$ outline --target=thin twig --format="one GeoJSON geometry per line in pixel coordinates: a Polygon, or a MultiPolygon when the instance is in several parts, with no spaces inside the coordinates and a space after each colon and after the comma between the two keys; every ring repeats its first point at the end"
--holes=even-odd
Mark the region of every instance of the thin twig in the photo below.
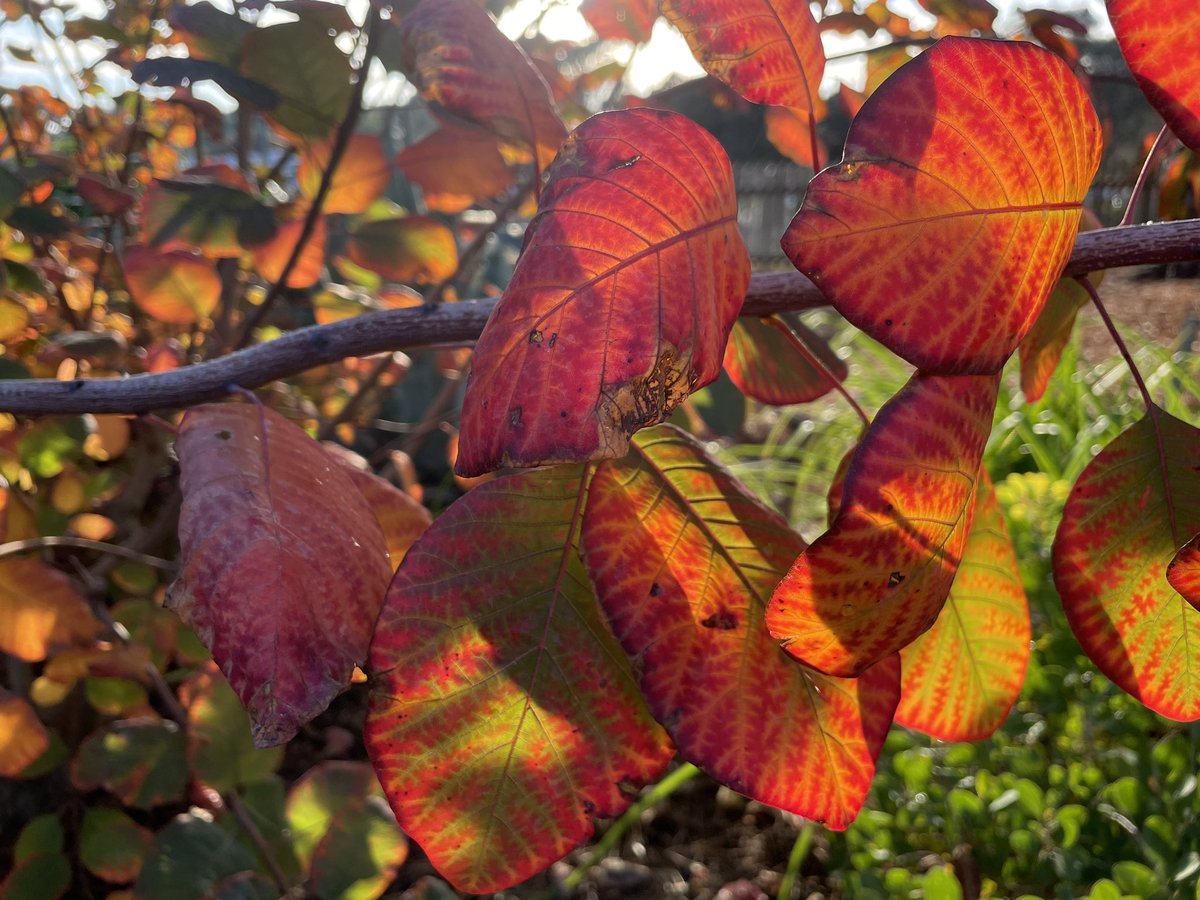
{"type": "Polygon", "coordinates": [[[331,151],[317,191],[308,210],[298,239],[279,277],[271,287],[262,302],[247,318],[234,349],[240,349],[249,344],[254,332],[262,323],[283,291],[315,230],[325,200],[332,186],[334,176],[347,149],[362,110],[362,102],[371,63],[374,59],[381,34],[379,5],[371,4],[363,32],[366,37],[366,47],[347,113],[339,125],[331,151]]]}
{"type": "Polygon", "coordinates": [[[806,344],[786,320],[771,318],[771,324],[778,322],[780,329],[793,346],[809,364],[818,370],[832,386],[845,400],[860,419],[865,429],[870,426],[871,419],[862,407],[846,388],[841,379],[837,378],[825,363],[806,344]]]}
{"type": "MultiPolygon", "coordinates": [[[[497,301],[466,300],[434,307],[387,310],[290,332],[272,341],[210,361],[161,373],[140,375],[122,379],[78,379],[67,381],[48,379],[0,380],[0,411],[23,414],[138,413],[187,406],[225,397],[230,383],[252,388],[351,356],[368,356],[383,352],[476,340],[497,301]]],[[[1200,218],[1180,221],[1106,229],[1080,234],[1063,275],[1073,277],[1104,269],[1200,259],[1200,218]]],[[[754,276],[743,309],[743,315],[763,317],[782,311],[810,309],[829,305],[820,291],[804,274],[793,272],[754,276]]]]}
{"type": "Polygon", "coordinates": [[[172,573],[178,566],[172,561],[153,556],[116,544],[79,537],[64,535],[48,535],[32,538],[0,543],[0,558],[21,553],[55,547],[65,547],[97,551],[121,557],[172,573]]]}
{"type": "Polygon", "coordinates": [[[1142,168],[1134,185],[1123,216],[1120,225],[1127,226],[1133,224],[1137,206],[1151,175],[1174,144],[1176,139],[1168,126],[1164,125],[1158,134],[1150,150],[1147,155],[1142,168]]]}
{"type": "Polygon", "coordinates": [[[1165,500],[1175,549],[1181,546],[1177,527],[1173,497],[1170,484],[1164,440],[1158,416],[1159,407],[1154,403],[1147,385],[1135,363],[1129,349],[1117,330],[1115,325],[1091,280],[1085,277],[1077,277],[1076,280],[1089,295],[1103,322],[1109,332],[1126,364],[1143,400],[1154,431],[1165,500]]]}
{"type": "Polygon", "coordinates": [[[898,48],[931,46],[940,39],[935,37],[926,37],[924,38],[910,38],[895,40],[880,45],[848,51],[828,56],[826,62],[859,57],[898,48]]]}

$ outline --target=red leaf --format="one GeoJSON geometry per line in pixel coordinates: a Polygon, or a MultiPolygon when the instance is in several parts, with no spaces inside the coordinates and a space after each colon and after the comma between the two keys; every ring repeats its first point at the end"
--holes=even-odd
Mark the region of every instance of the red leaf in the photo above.
{"type": "Polygon", "coordinates": [[[778,514],[765,508],[691,438],[668,425],[638,434],[624,460],[603,462],[592,481],[583,531],[584,556],[603,606],[627,654],[639,663],[639,680],[652,712],[668,729],[684,757],[703,767],[711,776],[754,799],[842,830],[852,821],[864,801],[899,695],[899,665],[894,657],[867,671],[861,680],[832,678],[802,667],[785,654],[767,632],[763,617],[770,592],[805,544],[778,514]]]}
{"type": "Polygon", "coordinates": [[[602,40],[628,40],[638,43],[648,41],[659,12],[657,0],[581,0],[580,12],[602,40]]]}
{"type": "Polygon", "coordinates": [[[816,175],[782,245],[797,267],[812,278],[845,317],[919,368],[945,373],[984,373],[998,370],[1030,328],[1067,262],[1079,223],[1081,203],[1099,163],[1100,128],[1084,90],[1059,58],[1031,44],[946,38],[902,68],[870,97],[850,126],[843,162],[816,175]]]}
{"type": "Polygon", "coordinates": [[[1077,314],[1089,301],[1089,296],[1084,287],[1072,279],[1063,278],[1054,289],[1031,329],[1019,344],[1021,386],[1026,402],[1035,403],[1043,396],[1073,331],[1077,314]]]}
{"type": "Polygon", "coordinates": [[[1177,137],[1193,150],[1200,151],[1200,5],[1191,0],[1107,0],[1107,9],[1119,46],[1140,88],[1177,137]]]}
{"type": "Polygon", "coordinates": [[[1004,723],[1021,690],[1030,653],[1030,622],[1027,600],[1004,516],[985,469],[980,471],[973,523],[946,603],[933,626],[901,651],[902,691],[896,722],[944,741],[973,741],[985,739],[1004,723]]]}
{"type": "Polygon", "coordinates": [[[698,60],[710,74],[727,84],[749,101],[810,110],[820,101],[817,92],[824,70],[825,59],[820,33],[807,0],[662,0],[662,12],[683,34],[698,60]]]}
{"type": "Polygon", "coordinates": [[[767,108],[764,115],[767,138],[780,153],[797,164],[815,171],[823,167],[827,162],[825,148],[820,140],[816,141],[817,159],[813,158],[812,123],[807,112],[800,112],[791,108],[771,106],[767,108]]]}
{"type": "Polygon", "coordinates": [[[322,447],[276,412],[246,404],[211,404],[191,409],[180,425],[177,444],[184,501],[180,516],[181,570],[167,601],[209,648],[251,717],[256,745],[269,746],[287,741],[348,685],[354,665],[363,663],[390,573],[384,540],[374,516],[350,479],[322,447]]]}
{"type": "Polygon", "coordinates": [[[399,566],[408,550],[429,527],[432,522],[432,515],[421,503],[389,482],[369,472],[358,469],[335,452],[334,457],[341,463],[377,519],[382,531],[393,571],[399,566]]]}
{"type": "Polygon", "coordinates": [[[839,511],[829,530],[798,557],[772,597],[767,616],[768,627],[794,657],[823,672],[842,677],[854,676],[910,643],[933,624],[948,595],[971,527],[976,480],[984,445],[991,428],[999,381],[998,376],[937,376],[918,372],[880,411],[850,463],[839,511]]]}
{"type": "Polygon", "coordinates": [[[183,325],[191,325],[205,319],[212,313],[220,299],[221,281],[212,263],[199,255],[182,252],[164,253],[150,247],[132,246],[125,251],[122,262],[127,285],[134,303],[144,312],[164,323],[183,325]]]}
{"type": "Polygon", "coordinates": [[[540,210],[527,232],[524,252],[509,284],[479,340],[463,406],[461,447],[456,472],[470,477],[503,466],[617,457],[624,454],[630,433],[663,420],[690,392],[712,381],[719,373],[724,346],[749,284],[749,260],[736,223],[736,202],[729,160],[713,138],[681,115],[661,110],[639,109],[600,114],[586,121],[573,134],[549,170],[540,210]]]}
{"type": "Polygon", "coordinates": [[[672,754],[668,739],[647,713],[628,663],[602,619],[575,546],[587,488],[583,467],[557,467],[498,479],[476,488],[451,506],[409,552],[391,585],[371,649],[373,684],[365,733],[368,751],[401,827],[423,847],[433,864],[461,890],[478,893],[502,890],[527,878],[568,852],[592,832],[591,817],[617,815],[631,803],[631,792],[661,774],[672,754]]]}
{"type": "Polygon", "coordinates": [[[1167,575],[1169,584],[1196,608],[1200,609],[1200,534],[1198,534],[1180,549],[1168,566],[1167,575]]]}
{"type": "Polygon", "coordinates": [[[773,317],[766,319],[740,318],[735,324],[725,351],[724,366],[734,384],[746,395],[764,403],[779,405],[810,402],[825,395],[847,376],[847,366],[816,333],[799,321],[789,324],[773,317]],[[822,365],[813,364],[813,357],[822,365]]]}
{"type": "Polygon", "coordinates": [[[474,0],[422,0],[415,10],[405,16],[400,25],[401,51],[405,72],[427,102],[434,103],[461,118],[482,125],[510,144],[533,153],[539,169],[545,169],[567,135],[547,85],[523,51],[500,32],[488,13],[474,0]]]}
{"type": "Polygon", "coordinates": [[[1105,675],[1157,713],[1180,722],[1200,719],[1200,668],[1193,647],[1200,646],[1200,613],[1168,583],[1167,569],[1184,537],[1200,532],[1200,431],[1154,406],[1148,415],[1117,437],[1091,461],[1072,489],[1053,546],[1053,573],[1069,623],[1085,652],[1105,675]],[[1158,420],[1171,493],[1166,493],[1154,421],[1158,420]]]}

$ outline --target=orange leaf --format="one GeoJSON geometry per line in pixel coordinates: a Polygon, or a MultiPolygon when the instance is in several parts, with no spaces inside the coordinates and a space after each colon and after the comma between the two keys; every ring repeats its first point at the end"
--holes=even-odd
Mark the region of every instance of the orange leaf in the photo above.
{"type": "MultiPolygon", "coordinates": [[[[332,179],[322,206],[322,213],[358,214],[366,211],[385,191],[391,176],[391,169],[380,139],[373,135],[357,133],[352,135],[332,179]]],[[[312,201],[317,194],[330,158],[334,139],[308,145],[302,153],[296,176],[301,196],[312,201]]]]}
{"type": "Polygon", "coordinates": [[[439,282],[453,275],[458,265],[457,248],[453,234],[448,227],[435,219],[419,216],[401,217],[364,222],[352,232],[347,248],[348,255],[354,263],[393,281],[429,284],[439,282]]]}
{"type": "Polygon", "coordinates": [[[662,0],[662,14],[681,31],[698,60],[708,72],[752,102],[792,107],[804,111],[812,110],[819,101],[817,92],[825,66],[825,57],[819,30],[807,0],[662,0]]]}
{"type": "Polygon", "coordinates": [[[539,170],[546,168],[567,135],[546,83],[522,50],[500,32],[488,12],[473,0],[423,0],[414,11],[405,15],[400,25],[401,53],[405,72],[426,101],[436,104],[460,118],[484,126],[508,143],[535,154],[539,170]]]}
{"type": "Polygon", "coordinates": [[[1198,534],[1180,549],[1168,566],[1167,575],[1169,584],[1195,607],[1200,608],[1200,534],[1198,534]]]}
{"type": "Polygon", "coordinates": [[[1070,625],[1086,653],[1106,676],[1160,715],[1180,721],[1200,720],[1200,665],[1192,648],[1200,645],[1200,612],[1171,586],[1166,572],[1184,537],[1200,532],[1200,431],[1154,406],[1147,415],[1112,441],[1083,471],[1069,496],[1053,546],[1053,573],[1070,625]],[[1155,419],[1160,429],[1171,495],[1167,496],[1154,425],[1155,419]]]}
{"type": "Polygon", "coordinates": [[[845,317],[919,368],[945,373],[983,373],[998,370],[1030,328],[1066,264],[1078,228],[1081,203],[1099,163],[1100,126],[1084,91],[1059,57],[1031,44],[946,38],[902,68],[869,98],[850,127],[843,162],[816,175],[782,245],[799,270],[810,276],[845,317]]]}
{"type": "Polygon", "coordinates": [[[901,651],[902,692],[895,722],[944,741],[974,741],[988,738],[1005,721],[1021,690],[1030,653],[1030,622],[1027,600],[1004,516],[985,469],[980,471],[973,523],[946,603],[933,626],[901,651]]]}
{"type": "Polygon", "coordinates": [[[65,574],[40,562],[36,558],[14,556],[0,560],[0,651],[29,662],[39,662],[55,647],[67,647],[89,641],[99,632],[99,626],[75,583],[65,574]]]}
{"type": "Polygon", "coordinates": [[[624,454],[630,433],[663,420],[690,392],[712,381],[719,373],[724,346],[749,284],[749,259],[736,224],[736,203],[729,159],[711,136],[683,116],[663,110],[639,109],[600,114],[581,124],[549,170],[539,212],[527,232],[524,251],[511,280],[479,340],[462,412],[462,440],[456,472],[469,477],[503,466],[617,457],[624,454]]]}
{"type": "Polygon", "coordinates": [[[602,40],[629,40],[639,44],[649,40],[658,12],[657,0],[581,0],[580,12],[602,40]]]}
{"type": "Polygon", "coordinates": [[[672,754],[670,742],[645,709],[630,666],[603,621],[576,546],[586,492],[584,468],[575,465],[504,477],[478,487],[454,503],[410,550],[393,581],[376,630],[370,659],[373,681],[365,733],[367,749],[401,827],[424,848],[434,866],[460,890],[481,893],[501,890],[528,878],[571,850],[592,832],[592,816],[615,816],[627,807],[639,786],[661,775],[672,754]]]}
{"type": "Polygon", "coordinates": [[[826,152],[822,143],[818,138],[816,145],[818,155],[814,164],[813,154],[812,129],[808,113],[785,107],[770,106],[766,110],[764,116],[767,138],[780,153],[800,166],[815,170],[822,168],[827,163],[826,152]]]}
{"type": "Polygon", "coordinates": [[[170,324],[191,325],[205,319],[212,313],[220,299],[222,281],[211,262],[198,255],[181,252],[164,253],[146,246],[134,246],[126,250],[122,261],[126,280],[132,299],[141,310],[162,322],[170,324]]]}
{"type": "Polygon", "coordinates": [[[322,447],[281,416],[265,408],[241,404],[209,404],[189,410],[180,425],[176,444],[184,499],[180,517],[181,569],[167,602],[207,645],[251,717],[256,745],[269,746],[287,741],[348,685],[353,667],[364,659],[390,573],[384,540],[375,518],[350,479],[322,447]]]}
{"type": "Polygon", "coordinates": [[[1019,344],[1021,387],[1027,403],[1036,403],[1043,395],[1072,333],[1077,314],[1089,301],[1089,296],[1084,287],[1072,279],[1063,278],[1054,289],[1031,329],[1019,344]]]}
{"type": "Polygon", "coordinates": [[[0,777],[15,778],[50,747],[49,734],[29,703],[21,697],[0,689],[0,777]]]}
{"type": "Polygon", "coordinates": [[[448,214],[461,212],[480,200],[497,196],[512,186],[512,176],[501,155],[494,136],[480,129],[445,124],[437,131],[404,149],[394,161],[407,178],[421,187],[426,206],[431,210],[448,214]]]}
{"type": "Polygon", "coordinates": [[[968,34],[973,31],[991,33],[998,10],[987,0],[922,0],[927,9],[939,19],[938,26],[939,34],[968,34]]]}
{"type": "Polygon", "coordinates": [[[432,522],[432,515],[421,503],[389,482],[369,472],[358,468],[337,453],[331,453],[341,464],[372,511],[381,527],[393,571],[399,566],[408,550],[429,527],[432,522]]]}
{"type": "MultiPolygon", "coordinates": [[[[295,220],[280,224],[272,239],[253,248],[253,258],[260,275],[271,283],[277,282],[283,275],[284,270],[303,232],[304,216],[295,220]]],[[[317,220],[295,266],[289,274],[286,287],[300,289],[311,287],[319,281],[324,267],[327,231],[325,218],[322,214],[317,220]]]]}
{"type": "Polygon", "coordinates": [[[861,680],[832,678],[799,665],[781,650],[765,628],[765,608],[772,589],[805,545],[778,514],[764,507],[690,437],[669,425],[636,435],[630,454],[620,461],[606,461],[598,469],[590,487],[583,533],[584,556],[603,607],[628,656],[638,662],[639,682],[655,717],[665,724],[683,756],[704,768],[711,776],[754,799],[842,830],[853,820],[864,801],[899,695],[899,666],[895,656],[866,672],[861,680]]]}
{"type": "Polygon", "coordinates": [[[768,627],[794,657],[818,670],[842,677],[854,676],[910,643],[933,624],[949,593],[971,526],[979,462],[991,427],[999,381],[998,376],[937,376],[919,372],[879,412],[849,465],[840,509],[829,530],[800,555],[772,597],[767,616],[768,627]]]}
{"type": "Polygon", "coordinates": [[[801,322],[795,320],[791,325],[773,317],[766,319],[739,318],[735,324],[725,351],[724,366],[734,384],[746,395],[764,403],[779,405],[810,402],[825,395],[847,376],[847,366],[819,336],[801,322]],[[814,356],[823,365],[817,366],[811,361],[814,356]]]}
{"type": "Polygon", "coordinates": [[[1107,0],[1107,9],[1119,46],[1140,88],[1177,137],[1193,150],[1200,151],[1200,5],[1191,0],[1107,0]]]}

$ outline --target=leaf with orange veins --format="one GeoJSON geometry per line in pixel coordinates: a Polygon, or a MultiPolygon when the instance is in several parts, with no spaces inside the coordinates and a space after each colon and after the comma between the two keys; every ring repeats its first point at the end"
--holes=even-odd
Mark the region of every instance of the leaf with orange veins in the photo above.
{"type": "Polygon", "coordinates": [[[850,678],[907,645],[933,625],[947,598],[970,532],[979,464],[992,423],[999,382],[998,376],[939,376],[918,372],[879,412],[850,463],[837,515],[827,532],[799,556],[774,593],[766,615],[769,629],[791,655],[821,672],[850,678]]]}
{"type": "Polygon", "coordinates": [[[1200,720],[1200,660],[1192,648],[1200,646],[1200,612],[1168,581],[1168,568],[1187,537],[1200,532],[1200,430],[1153,406],[1146,416],[1122,433],[1094,457],[1071,490],[1053,546],[1053,576],[1070,625],[1086,653],[1107,677],[1158,714],[1179,721],[1200,720]],[[1170,494],[1166,492],[1155,424],[1160,428],[1170,494]]]}
{"type": "MultiPolygon", "coordinates": [[[[378,136],[356,132],[349,140],[345,152],[332,176],[322,207],[324,213],[358,214],[366,211],[386,190],[391,176],[391,166],[378,136]]],[[[334,138],[306,146],[301,156],[296,176],[301,196],[310,201],[316,197],[330,160],[334,138]]]]}
{"type": "Polygon", "coordinates": [[[396,165],[408,179],[420,186],[426,206],[431,210],[448,214],[461,212],[479,201],[498,196],[508,190],[513,184],[512,175],[499,150],[496,138],[487,131],[444,123],[437,131],[402,150],[395,160],[396,165]]]}
{"type": "Polygon", "coordinates": [[[761,319],[742,317],[735,324],[725,351],[724,367],[736,387],[749,397],[774,406],[810,402],[827,394],[847,376],[847,366],[820,336],[799,321],[789,324],[776,317],[761,319]]]}
{"type": "Polygon", "coordinates": [[[1051,294],[1031,329],[1022,340],[1019,346],[1021,385],[1027,403],[1034,403],[1041,399],[1070,339],[1078,312],[1089,302],[1089,295],[1084,287],[1072,279],[1062,279],[1051,294]]]}
{"type": "Polygon", "coordinates": [[[1107,10],[1121,50],[1139,87],[1178,138],[1191,149],[1200,152],[1200,5],[1190,0],[1107,0],[1107,10]]]}
{"type": "Polygon", "coordinates": [[[819,103],[818,90],[826,62],[819,29],[807,0],[662,0],[662,14],[682,33],[700,64],[712,75],[752,102],[791,107],[808,112],[819,103]]]}
{"type": "Polygon", "coordinates": [[[947,38],[903,67],[868,99],[849,128],[843,161],[817,175],[781,244],[795,265],[813,280],[843,316],[920,369],[947,374],[997,372],[1036,319],[1066,264],[1079,226],[1082,202],[1100,160],[1100,124],[1082,87],[1060,58],[1033,44],[947,38]]]}
{"type": "Polygon", "coordinates": [[[1200,533],[1182,547],[1168,565],[1167,576],[1169,584],[1192,605],[1200,610],[1200,533]]]}
{"type": "Polygon", "coordinates": [[[194,407],[180,425],[175,448],[180,461],[183,499],[179,528],[182,567],[166,603],[190,626],[213,655],[251,717],[256,746],[283,744],[349,685],[353,666],[363,663],[391,572],[383,535],[373,513],[349,477],[325,449],[277,413],[255,405],[229,403],[194,407]]]}
{"type": "Polygon", "coordinates": [[[981,468],[973,523],[947,601],[932,628],[901,650],[902,692],[895,722],[945,741],[975,741],[987,738],[1003,724],[1020,694],[1030,653],[1030,617],[1017,560],[1002,511],[986,471],[981,468]]]}
{"type": "Polygon", "coordinates": [[[756,800],[841,830],[848,826],[863,805],[899,694],[899,664],[895,656],[867,670],[859,680],[834,678],[808,669],[789,657],[768,634],[764,619],[770,592],[805,545],[803,539],[706,454],[693,438],[668,425],[639,433],[626,458],[601,463],[591,483],[583,530],[583,554],[604,610],[626,653],[638,663],[639,681],[652,713],[666,726],[684,758],[698,764],[715,779],[756,800]]]}
{"type": "Polygon", "coordinates": [[[730,162],[713,137],[680,114],[649,108],[604,113],[587,120],[575,131],[548,172],[539,212],[527,230],[524,250],[508,286],[479,339],[463,405],[458,475],[473,476],[501,467],[620,457],[636,429],[660,422],[694,390],[714,380],[720,371],[725,344],[749,284],[749,258],[736,223],[736,201],[730,162]]]}
{"type": "MultiPolygon", "coordinates": [[[[304,214],[290,221],[282,222],[271,239],[252,248],[252,255],[259,274],[269,282],[274,283],[280,280],[304,230],[304,214]]],[[[303,289],[311,287],[319,281],[324,267],[327,232],[325,216],[321,215],[316,220],[296,264],[288,274],[286,288],[303,289]]]]}
{"type": "Polygon", "coordinates": [[[13,556],[0,560],[0,651],[28,662],[42,661],[54,648],[71,647],[89,642],[100,632],[100,625],[94,618],[82,593],[70,577],[34,558],[13,556]]]}
{"type": "Polygon", "coordinates": [[[545,81],[521,48],[504,36],[486,10],[473,0],[423,0],[414,10],[404,16],[399,27],[401,55],[405,73],[426,100],[462,119],[484,126],[508,143],[535,153],[539,169],[545,169],[568,135],[545,81]]]}
{"type": "Polygon", "coordinates": [[[812,124],[807,113],[790,108],[773,106],[766,109],[764,116],[767,137],[771,144],[784,156],[799,165],[816,171],[823,167],[827,161],[825,148],[819,138],[815,145],[812,140],[812,124]],[[817,151],[817,159],[813,159],[814,145],[817,151]]]}
{"type": "Polygon", "coordinates": [[[48,749],[50,744],[49,735],[33,708],[24,698],[0,689],[0,777],[17,778],[25,769],[48,749]]]}
{"type": "Polygon", "coordinates": [[[603,620],[577,548],[587,489],[586,467],[572,465],[507,476],[475,488],[445,511],[409,552],[394,579],[377,626],[371,654],[372,685],[365,734],[368,752],[401,828],[423,847],[435,867],[460,890],[475,893],[498,891],[518,883],[547,867],[590,835],[593,816],[615,816],[627,807],[640,786],[661,775],[673,753],[669,740],[647,711],[629,664],[603,620]]]}

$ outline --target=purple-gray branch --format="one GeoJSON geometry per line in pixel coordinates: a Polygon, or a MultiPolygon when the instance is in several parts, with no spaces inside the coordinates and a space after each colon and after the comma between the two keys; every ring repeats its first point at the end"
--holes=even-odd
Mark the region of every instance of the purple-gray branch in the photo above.
{"type": "MultiPolygon", "coordinates": [[[[212,360],[167,372],[116,379],[80,379],[69,381],[38,379],[0,381],[0,411],[30,415],[96,413],[139,413],[197,404],[227,396],[230,386],[252,388],[345,358],[395,350],[474,341],[478,337],[496,301],[470,300],[431,308],[408,308],[367,314],[348,320],[296,330],[277,339],[212,360]]],[[[1200,260],[1200,218],[1183,221],[1106,229],[1079,235],[1065,272],[1068,277],[1106,268],[1200,260]]],[[[813,282],[798,272],[758,275],[752,279],[742,314],[760,316],[783,311],[811,309],[828,304],[813,282]]]]}

